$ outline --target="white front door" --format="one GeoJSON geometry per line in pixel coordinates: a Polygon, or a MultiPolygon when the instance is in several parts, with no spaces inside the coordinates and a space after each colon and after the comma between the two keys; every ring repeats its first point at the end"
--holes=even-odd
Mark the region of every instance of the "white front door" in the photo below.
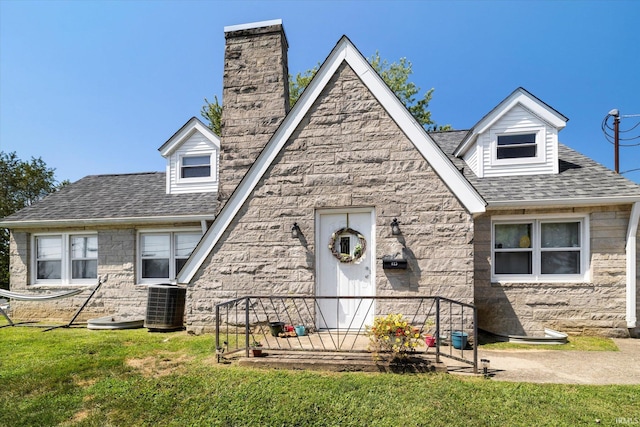
{"type": "MultiPolygon", "coordinates": [[[[374,209],[363,209],[320,211],[316,216],[318,241],[317,246],[317,296],[343,296],[375,296],[375,288],[374,267],[375,263],[375,242],[373,237],[374,209]]],[[[374,312],[374,299],[318,299],[317,325],[321,329],[346,329],[355,330],[364,329],[365,325],[373,323],[374,312]]]]}

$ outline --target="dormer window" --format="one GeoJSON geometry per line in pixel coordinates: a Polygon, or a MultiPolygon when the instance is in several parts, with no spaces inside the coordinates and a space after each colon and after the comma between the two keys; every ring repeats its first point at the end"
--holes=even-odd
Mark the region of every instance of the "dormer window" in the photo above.
{"type": "Polygon", "coordinates": [[[453,153],[457,157],[462,158],[478,178],[489,178],[503,176],[515,176],[553,174],[559,174],[558,147],[558,133],[566,124],[567,118],[522,88],[518,88],[480,121],[470,130],[453,153]]]}
{"type": "Polygon", "coordinates": [[[167,160],[166,187],[167,194],[218,192],[218,167],[220,147],[219,137],[195,117],[190,120],[163,145],[159,150],[163,157],[167,160]]]}
{"type": "Polygon", "coordinates": [[[533,158],[537,157],[536,134],[534,133],[529,133],[525,134],[505,135],[497,135],[497,159],[533,158]]]}
{"type": "MultiPolygon", "coordinates": [[[[533,166],[524,166],[537,169],[541,166],[544,168],[548,160],[546,146],[544,142],[547,137],[547,132],[544,126],[538,124],[528,123],[525,129],[514,131],[505,126],[505,123],[490,130],[489,135],[491,158],[489,165],[493,172],[499,173],[515,165],[535,165],[533,166]]],[[[521,172],[525,169],[519,168],[518,170],[521,172]]],[[[489,171],[485,166],[485,173],[489,171]]]]}
{"type": "Polygon", "coordinates": [[[184,156],[181,160],[181,178],[196,178],[211,177],[211,155],[205,156],[184,156]]]}

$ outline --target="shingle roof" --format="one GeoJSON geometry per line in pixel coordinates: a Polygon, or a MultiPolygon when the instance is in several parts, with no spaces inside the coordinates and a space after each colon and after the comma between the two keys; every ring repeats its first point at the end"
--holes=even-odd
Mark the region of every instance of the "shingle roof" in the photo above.
{"type": "Polygon", "coordinates": [[[217,205],[217,193],[166,194],[166,174],[159,172],[144,173],[88,176],[49,195],[40,201],[0,220],[6,226],[17,225],[21,222],[42,221],[99,220],[138,219],[156,217],[209,216],[213,218],[217,205]]]}
{"type": "Polygon", "coordinates": [[[640,197],[640,186],[563,144],[559,143],[559,174],[553,174],[478,178],[463,161],[452,154],[469,131],[453,131],[451,132],[435,132],[430,135],[467,179],[486,201],[489,208],[499,205],[525,203],[564,201],[568,204],[586,199],[608,198],[610,199],[640,197]]]}

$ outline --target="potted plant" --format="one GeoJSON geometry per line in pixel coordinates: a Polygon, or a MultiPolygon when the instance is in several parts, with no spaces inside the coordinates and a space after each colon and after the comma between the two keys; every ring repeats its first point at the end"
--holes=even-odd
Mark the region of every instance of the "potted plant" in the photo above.
{"type": "Polygon", "coordinates": [[[262,349],[263,345],[260,341],[254,340],[251,345],[251,350],[253,357],[262,357],[262,349]]]}

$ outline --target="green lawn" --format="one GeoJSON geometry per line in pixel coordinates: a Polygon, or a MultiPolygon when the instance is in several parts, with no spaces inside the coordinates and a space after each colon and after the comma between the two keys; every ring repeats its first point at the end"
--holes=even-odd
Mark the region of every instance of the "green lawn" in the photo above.
{"type": "Polygon", "coordinates": [[[169,333],[149,333],[143,329],[128,331],[90,331],[78,328],[54,330],[47,332],[34,328],[0,328],[0,426],[273,426],[411,426],[594,425],[599,418],[601,425],[620,425],[619,418],[639,422],[640,386],[591,386],[508,383],[442,374],[377,374],[255,370],[214,363],[212,335],[191,336],[183,332],[169,333]]]}

